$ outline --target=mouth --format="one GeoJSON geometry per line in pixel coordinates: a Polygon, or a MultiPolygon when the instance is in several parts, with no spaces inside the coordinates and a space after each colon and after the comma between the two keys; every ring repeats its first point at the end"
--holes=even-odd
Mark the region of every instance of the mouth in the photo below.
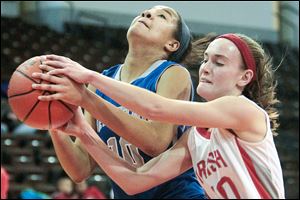
{"type": "Polygon", "coordinates": [[[205,78],[200,78],[200,82],[208,83],[212,84],[212,82],[205,78]]]}
{"type": "Polygon", "coordinates": [[[150,27],[143,21],[141,21],[143,20],[137,21],[143,24],[148,28],[150,27]]]}

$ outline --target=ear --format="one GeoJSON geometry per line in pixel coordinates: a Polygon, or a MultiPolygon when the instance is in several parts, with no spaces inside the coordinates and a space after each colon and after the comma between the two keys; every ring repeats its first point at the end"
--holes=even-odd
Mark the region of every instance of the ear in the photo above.
{"type": "Polygon", "coordinates": [[[245,70],[241,73],[243,73],[240,79],[237,83],[238,86],[243,87],[247,85],[247,84],[251,82],[253,75],[253,71],[249,69],[245,70]]]}
{"type": "Polygon", "coordinates": [[[172,40],[168,41],[165,45],[165,48],[168,52],[172,52],[171,53],[176,51],[178,50],[180,46],[180,42],[176,40],[172,40]]]}

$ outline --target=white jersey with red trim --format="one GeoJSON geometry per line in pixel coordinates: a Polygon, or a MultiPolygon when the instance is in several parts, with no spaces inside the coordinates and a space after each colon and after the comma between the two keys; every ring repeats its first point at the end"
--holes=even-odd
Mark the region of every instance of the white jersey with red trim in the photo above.
{"type": "Polygon", "coordinates": [[[282,171],[277,151],[274,143],[273,136],[271,131],[269,118],[266,112],[255,103],[247,99],[253,103],[261,110],[265,113],[267,126],[267,132],[265,138],[261,141],[256,143],[252,143],[244,141],[235,136],[231,131],[224,129],[212,128],[210,132],[205,129],[193,127],[189,133],[188,144],[193,163],[193,167],[199,182],[205,190],[207,194],[210,198],[251,198],[255,199],[262,198],[285,198],[284,192],[284,188],[282,171]]]}

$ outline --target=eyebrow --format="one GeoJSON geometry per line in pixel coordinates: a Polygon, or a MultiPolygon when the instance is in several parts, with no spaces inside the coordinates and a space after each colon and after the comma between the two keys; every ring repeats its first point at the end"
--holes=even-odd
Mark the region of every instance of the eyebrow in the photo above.
{"type": "MultiPolygon", "coordinates": [[[[225,59],[229,60],[229,58],[223,55],[219,54],[214,54],[211,56],[214,56],[218,58],[225,58],[225,59]]],[[[208,56],[208,53],[205,52],[204,55],[208,56]]]]}
{"type": "Polygon", "coordinates": [[[162,10],[169,14],[171,17],[173,16],[171,12],[168,10],[164,8],[162,10]]]}

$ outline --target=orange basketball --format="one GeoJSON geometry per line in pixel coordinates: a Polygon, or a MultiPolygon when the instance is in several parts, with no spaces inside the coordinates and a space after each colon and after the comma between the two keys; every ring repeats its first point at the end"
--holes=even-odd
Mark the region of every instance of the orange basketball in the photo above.
{"type": "Polygon", "coordinates": [[[15,113],[19,120],[31,127],[44,130],[52,128],[56,128],[64,125],[67,121],[71,119],[75,110],[76,110],[76,106],[69,104],[59,100],[49,101],[40,101],[37,96],[51,94],[51,92],[47,91],[36,90],[32,88],[32,83],[46,83],[46,81],[39,80],[31,77],[32,72],[42,72],[39,66],[41,63],[42,57],[36,56],[25,61],[15,70],[10,79],[8,89],[8,101],[11,108],[14,113],[15,113]]]}

